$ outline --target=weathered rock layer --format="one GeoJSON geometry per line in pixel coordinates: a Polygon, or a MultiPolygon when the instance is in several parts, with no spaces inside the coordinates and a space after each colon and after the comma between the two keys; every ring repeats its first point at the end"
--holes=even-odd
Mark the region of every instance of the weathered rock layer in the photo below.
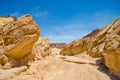
{"type": "MultiPolygon", "coordinates": [[[[32,59],[32,55],[31,53],[34,43],[38,40],[39,36],[39,28],[37,24],[35,23],[30,15],[26,15],[24,16],[23,16],[17,19],[11,20],[8,22],[4,22],[4,26],[3,23],[0,27],[0,55],[3,56],[3,55],[7,57],[9,62],[11,58],[21,62],[20,60],[24,60],[24,58],[29,56],[30,58],[30,54],[32,59]]],[[[5,62],[3,63],[3,62],[0,61],[1,62],[0,64],[4,64],[8,61],[1,60],[5,62]]],[[[28,60],[23,62],[27,62],[29,59],[29,58],[25,60],[28,60]]],[[[0,58],[1,59],[4,57],[0,58]]]]}
{"type": "Polygon", "coordinates": [[[60,53],[64,55],[73,55],[81,53],[89,50],[91,45],[92,45],[94,39],[98,33],[99,31],[99,29],[96,29],[94,30],[89,34],[82,38],[83,39],[76,40],[72,42],[63,48],[60,53]]]}
{"type": "Polygon", "coordinates": [[[120,61],[120,18],[116,19],[115,21],[111,22],[104,27],[97,33],[94,33],[97,35],[90,35],[90,34],[86,36],[79,40],[74,41],[68,45],[63,49],[61,50],[61,54],[66,55],[81,54],[79,53],[86,52],[93,57],[104,57],[105,63],[105,64],[111,72],[118,76],[119,78],[120,76],[120,63],[119,65],[120,61]]]}

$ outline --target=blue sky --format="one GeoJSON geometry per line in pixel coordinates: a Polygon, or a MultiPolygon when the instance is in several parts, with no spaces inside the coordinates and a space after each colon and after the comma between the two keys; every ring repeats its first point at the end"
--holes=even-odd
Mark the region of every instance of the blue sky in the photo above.
{"type": "Polygon", "coordinates": [[[74,40],[79,39],[83,36],[87,34],[96,28],[101,28],[109,22],[119,17],[120,17],[120,0],[0,0],[0,15],[11,15],[17,17],[21,16],[25,14],[30,14],[34,17],[33,18],[40,27],[40,32],[42,37],[49,38],[50,41],[53,42],[64,42],[68,43],[74,40]]]}

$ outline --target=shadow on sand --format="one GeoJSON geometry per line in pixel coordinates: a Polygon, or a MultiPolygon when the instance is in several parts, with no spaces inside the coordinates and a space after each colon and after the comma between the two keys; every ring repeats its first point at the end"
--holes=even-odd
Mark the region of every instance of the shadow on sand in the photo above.
{"type": "Polygon", "coordinates": [[[99,65],[98,69],[101,72],[105,73],[110,78],[110,80],[120,80],[120,78],[116,77],[116,76],[109,72],[108,68],[104,65],[104,62],[103,59],[101,59],[96,61],[97,63],[100,63],[101,62],[101,64],[99,65]],[[102,61],[102,62],[101,62],[102,61]]]}

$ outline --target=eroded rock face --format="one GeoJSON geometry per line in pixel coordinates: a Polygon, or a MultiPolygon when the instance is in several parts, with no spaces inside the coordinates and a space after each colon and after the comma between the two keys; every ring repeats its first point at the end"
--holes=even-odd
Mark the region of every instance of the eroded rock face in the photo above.
{"type": "Polygon", "coordinates": [[[88,38],[84,38],[84,39],[74,41],[70,44],[68,44],[65,48],[64,47],[60,53],[64,55],[71,55],[78,54],[87,50],[87,48],[88,38]],[[87,39],[87,40],[86,41],[86,39],[87,39]]]}
{"type": "Polygon", "coordinates": [[[73,55],[81,53],[89,50],[91,45],[93,41],[93,40],[98,33],[99,31],[99,29],[95,29],[97,30],[93,30],[93,32],[92,32],[81,39],[80,40],[76,40],[66,46],[62,49],[60,53],[64,55],[73,55]]]}
{"type": "Polygon", "coordinates": [[[74,41],[64,48],[61,52],[62,54],[67,55],[82,53],[82,52],[87,51],[88,54],[93,57],[104,57],[105,62],[104,62],[107,67],[110,71],[111,72],[118,76],[119,78],[120,76],[120,63],[119,65],[120,61],[120,18],[116,19],[115,21],[111,22],[104,27],[102,27],[104,28],[100,30],[99,33],[95,34],[97,35],[93,37],[93,35],[91,38],[90,34],[86,36],[79,40],[74,41]]]}
{"type": "MultiPolygon", "coordinates": [[[[107,36],[113,35],[113,37],[115,33],[116,34],[115,30],[116,32],[116,28],[118,31],[119,32],[120,29],[116,27],[118,27],[120,24],[120,19],[119,18],[114,21],[108,24],[104,27],[103,28],[98,34],[94,40],[93,44],[92,45],[91,50],[89,52],[92,57],[102,57],[103,56],[102,53],[104,53],[104,49],[105,45],[106,42],[105,42],[107,38],[107,36]]],[[[119,34],[120,33],[118,33],[118,34],[119,34]]]]}
{"type": "Polygon", "coordinates": [[[120,34],[119,36],[120,29],[120,25],[116,27],[113,32],[111,32],[109,36],[107,36],[105,44],[104,51],[103,55],[105,60],[105,64],[109,69],[110,71],[119,77],[120,77],[120,34]]]}
{"type": "Polygon", "coordinates": [[[50,43],[48,39],[44,38],[39,38],[39,40],[35,43],[33,47],[32,54],[36,55],[35,56],[35,59],[38,60],[47,56],[51,53],[50,43]]]}
{"type": "Polygon", "coordinates": [[[0,16],[0,27],[6,24],[7,23],[15,20],[16,19],[10,16],[4,17],[6,16],[0,16]]]}
{"type": "Polygon", "coordinates": [[[7,56],[9,59],[10,62],[10,58],[14,59],[21,62],[21,60],[23,60],[25,64],[29,59],[31,54],[31,58],[32,58],[32,54],[31,53],[34,43],[38,40],[39,36],[39,28],[37,24],[35,23],[30,15],[26,15],[24,16],[23,16],[19,18],[9,22],[4,25],[2,23],[2,26],[0,26],[0,31],[1,29],[0,36],[0,54],[3,55],[7,56]],[[24,61],[24,58],[28,57],[29,55],[29,58],[24,61]]]}
{"type": "Polygon", "coordinates": [[[13,17],[8,17],[0,16],[0,65],[5,65],[5,64],[8,60],[8,59],[4,54],[5,50],[3,44],[4,46],[3,42],[4,44],[3,34],[2,36],[3,33],[2,28],[3,30],[3,26],[7,24],[7,23],[15,20],[13,17]]]}

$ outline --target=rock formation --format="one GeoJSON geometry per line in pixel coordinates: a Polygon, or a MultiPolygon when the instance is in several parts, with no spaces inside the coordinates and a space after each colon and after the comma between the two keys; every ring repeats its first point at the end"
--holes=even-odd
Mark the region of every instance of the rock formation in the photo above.
{"type": "Polygon", "coordinates": [[[51,53],[50,43],[48,39],[43,38],[39,38],[39,40],[35,43],[33,47],[32,54],[36,55],[35,56],[35,59],[38,60],[47,56],[51,53]]]}
{"type": "Polygon", "coordinates": [[[120,33],[119,35],[120,31],[120,20],[119,18],[114,21],[106,25],[99,33],[95,39],[94,43],[93,43],[90,53],[91,56],[96,57],[103,56],[105,60],[105,64],[111,72],[118,76],[119,78],[120,76],[120,63],[119,65],[120,61],[120,45],[119,47],[120,43],[120,33]]]}
{"type": "Polygon", "coordinates": [[[14,18],[9,16],[7,17],[0,16],[0,80],[28,80],[26,79],[35,80],[99,80],[119,80],[118,78],[110,74],[112,73],[117,76],[120,77],[120,19],[118,19],[108,24],[102,29],[101,30],[97,29],[82,38],[83,39],[76,40],[69,44],[68,45],[55,43],[51,44],[48,39],[40,37],[39,28],[37,24],[35,23],[30,15],[26,15],[19,18],[14,18]],[[63,45],[66,46],[62,49],[58,49],[64,46],[63,45]],[[98,57],[96,58],[91,58],[93,57],[98,57]]]}
{"type": "Polygon", "coordinates": [[[103,30],[102,28],[101,30],[98,34],[94,40],[94,41],[91,48],[89,52],[92,57],[101,57],[102,55],[103,52],[104,54],[104,48],[107,38],[107,36],[112,36],[110,35],[115,36],[115,34],[116,34],[120,31],[120,29],[118,28],[120,24],[120,19],[119,18],[115,20],[116,21],[111,22],[104,27],[103,26],[103,30]],[[118,31],[117,33],[116,32],[116,28],[118,31]]]}
{"type": "Polygon", "coordinates": [[[39,36],[39,28],[37,24],[35,23],[30,15],[27,15],[23,16],[17,19],[14,19],[10,17],[10,20],[8,16],[8,20],[3,21],[5,20],[1,19],[0,23],[1,21],[0,32],[0,56],[1,54],[0,59],[0,64],[4,65],[7,61],[5,60],[8,60],[8,62],[11,62],[11,60],[14,60],[20,64],[28,62],[28,60],[33,58],[33,55],[31,53],[34,43],[38,40],[39,36]],[[7,58],[9,59],[4,59],[7,58]],[[26,58],[28,59],[25,59],[26,58]]]}
{"type": "Polygon", "coordinates": [[[120,77],[120,19],[117,19],[112,25],[110,29],[109,30],[110,34],[109,32],[109,35],[106,35],[105,44],[103,56],[105,60],[105,64],[109,69],[110,71],[119,77],[120,77]]]}
{"type": "Polygon", "coordinates": [[[82,38],[83,39],[76,40],[72,42],[63,48],[60,53],[64,55],[72,55],[81,53],[89,50],[90,46],[91,46],[94,39],[98,33],[99,31],[99,29],[96,29],[94,30],[89,34],[82,38]]]}
{"type": "Polygon", "coordinates": [[[120,63],[119,65],[120,61],[120,18],[116,19],[115,21],[111,22],[104,27],[99,31],[95,32],[96,31],[92,31],[96,33],[94,34],[96,35],[90,34],[89,34],[81,39],[79,40],[74,41],[66,46],[66,47],[61,50],[61,54],[66,55],[68,55],[79,54],[83,52],[87,52],[90,56],[95,57],[104,57],[105,62],[104,62],[107,67],[108,68],[110,72],[114,73],[116,76],[120,77],[120,63]]]}
{"type": "Polygon", "coordinates": [[[10,16],[5,17],[7,16],[0,16],[0,26],[3,26],[7,23],[15,20],[16,19],[10,16]]]}

